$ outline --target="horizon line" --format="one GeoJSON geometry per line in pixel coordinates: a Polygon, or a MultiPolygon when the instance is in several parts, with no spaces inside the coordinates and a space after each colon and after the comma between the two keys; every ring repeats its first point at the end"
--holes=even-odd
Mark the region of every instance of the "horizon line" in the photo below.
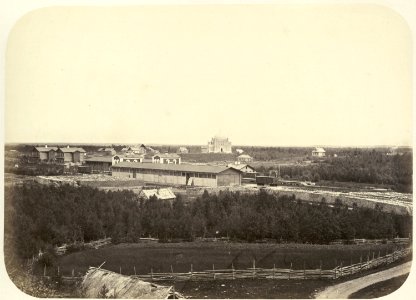
{"type": "MultiPolygon", "coordinates": [[[[202,146],[206,144],[190,144],[182,143],[184,144],[160,143],[151,143],[153,142],[145,143],[141,142],[135,143],[111,142],[99,142],[95,143],[83,142],[4,142],[4,145],[20,145],[24,144],[31,145],[71,145],[90,145],[99,146],[114,145],[121,146],[126,145],[126,146],[142,144],[146,145],[155,146],[202,146]]],[[[256,144],[235,144],[231,147],[271,147],[302,148],[320,147],[333,148],[389,148],[393,147],[406,148],[413,148],[413,145],[399,145],[395,144],[373,145],[356,145],[352,144],[348,145],[318,144],[295,145],[285,144],[280,145],[262,144],[264,145],[256,144]]]]}

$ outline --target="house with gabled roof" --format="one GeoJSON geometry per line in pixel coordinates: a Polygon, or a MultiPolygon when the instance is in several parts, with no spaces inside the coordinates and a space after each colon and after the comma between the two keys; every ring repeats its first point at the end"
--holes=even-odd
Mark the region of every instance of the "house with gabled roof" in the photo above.
{"type": "Polygon", "coordinates": [[[29,154],[29,162],[35,163],[42,162],[51,162],[55,161],[55,156],[58,149],[58,147],[48,147],[48,145],[46,145],[42,147],[40,146],[34,146],[31,150],[29,154]]]}
{"type": "Polygon", "coordinates": [[[63,148],[59,148],[56,152],[56,161],[57,163],[66,164],[82,164],[84,161],[84,157],[86,152],[83,148],[75,147],[70,147],[68,146],[63,148]]]}
{"type": "Polygon", "coordinates": [[[178,154],[170,153],[165,153],[161,154],[156,154],[152,156],[152,163],[169,164],[180,164],[181,162],[181,158],[178,154]]]}
{"type": "Polygon", "coordinates": [[[316,147],[312,152],[312,157],[325,157],[326,152],[323,148],[319,147],[316,147]]]}

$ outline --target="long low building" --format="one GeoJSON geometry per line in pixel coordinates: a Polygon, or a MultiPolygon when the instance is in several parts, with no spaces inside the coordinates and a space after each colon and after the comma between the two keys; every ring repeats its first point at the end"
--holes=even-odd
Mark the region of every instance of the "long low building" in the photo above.
{"type": "Polygon", "coordinates": [[[121,162],[112,166],[112,176],[123,178],[136,178],[148,183],[167,185],[207,186],[210,187],[222,186],[241,185],[242,172],[233,168],[225,166],[192,165],[182,164],[159,164],[145,163],[121,162]]]}

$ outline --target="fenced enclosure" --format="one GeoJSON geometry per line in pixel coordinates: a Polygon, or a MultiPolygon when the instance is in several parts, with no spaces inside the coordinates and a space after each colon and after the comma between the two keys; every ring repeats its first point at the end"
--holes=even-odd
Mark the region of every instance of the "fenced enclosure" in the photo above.
{"type": "Polygon", "coordinates": [[[152,273],[145,275],[139,275],[139,279],[156,281],[171,280],[179,281],[192,280],[205,280],[228,279],[243,279],[247,278],[258,279],[319,279],[323,278],[336,279],[341,277],[358,273],[362,271],[374,268],[378,266],[390,264],[410,254],[412,248],[406,248],[401,250],[397,250],[384,256],[380,256],[380,253],[376,258],[374,251],[371,259],[368,255],[365,261],[361,258],[359,263],[343,266],[342,263],[334,269],[328,270],[323,270],[321,266],[319,269],[311,269],[295,270],[291,268],[287,269],[275,268],[275,266],[269,269],[263,268],[256,268],[254,260],[253,267],[244,270],[228,269],[215,269],[214,264],[212,270],[208,270],[196,272],[192,270],[192,264],[190,271],[185,273],[174,273],[171,266],[172,273],[152,273]]]}
{"type": "MultiPolygon", "coordinates": [[[[320,263],[320,267],[316,269],[306,269],[304,264],[303,269],[292,269],[292,265],[288,268],[278,268],[274,265],[270,268],[257,268],[253,260],[253,267],[245,269],[235,269],[233,265],[231,269],[217,269],[212,264],[212,269],[200,271],[195,271],[191,263],[189,272],[175,273],[172,264],[170,267],[170,272],[153,272],[152,268],[148,274],[136,274],[136,269],[133,265],[135,275],[130,275],[146,281],[183,281],[192,280],[196,281],[211,280],[253,279],[284,279],[288,280],[295,279],[335,279],[354,274],[383,265],[387,265],[392,263],[411,254],[412,250],[411,247],[397,250],[382,256],[378,253],[373,252],[365,257],[360,256],[360,262],[353,264],[352,262],[348,265],[343,266],[343,262],[333,269],[322,269],[322,260],[320,263]]],[[[49,278],[58,276],[63,280],[79,280],[83,277],[76,276],[73,269],[72,274],[67,277],[60,273],[59,267],[50,274],[51,270],[47,270],[45,266],[43,276],[49,278]]],[[[122,274],[121,266],[118,273],[122,274]]]]}

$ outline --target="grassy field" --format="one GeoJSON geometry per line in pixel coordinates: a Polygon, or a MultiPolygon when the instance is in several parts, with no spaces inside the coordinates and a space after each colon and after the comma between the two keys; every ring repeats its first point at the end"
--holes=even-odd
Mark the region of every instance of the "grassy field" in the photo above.
{"type": "MultiPolygon", "coordinates": [[[[106,261],[104,268],[112,271],[121,272],[126,275],[133,275],[135,266],[137,274],[148,274],[152,268],[154,272],[170,272],[172,267],[174,272],[189,272],[192,263],[194,272],[212,269],[214,263],[215,269],[231,268],[242,269],[252,267],[254,259],[257,267],[270,268],[274,265],[278,268],[289,268],[291,264],[293,269],[303,269],[304,264],[307,269],[319,268],[321,260],[323,269],[331,269],[343,262],[343,266],[360,261],[360,255],[365,261],[368,255],[372,258],[373,252],[376,257],[380,250],[380,255],[385,255],[387,250],[390,254],[395,246],[391,244],[371,245],[320,245],[298,244],[259,244],[239,243],[191,242],[193,243],[151,244],[124,244],[114,245],[95,250],[88,250],[70,254],[60,257],[57,263],[62,274],[70,275],[73,269],[76,274],[84,274],[89,266],[97,266],[106,261]]],[[[54,270],[46,270],[53,274],[54,270]]]]}

